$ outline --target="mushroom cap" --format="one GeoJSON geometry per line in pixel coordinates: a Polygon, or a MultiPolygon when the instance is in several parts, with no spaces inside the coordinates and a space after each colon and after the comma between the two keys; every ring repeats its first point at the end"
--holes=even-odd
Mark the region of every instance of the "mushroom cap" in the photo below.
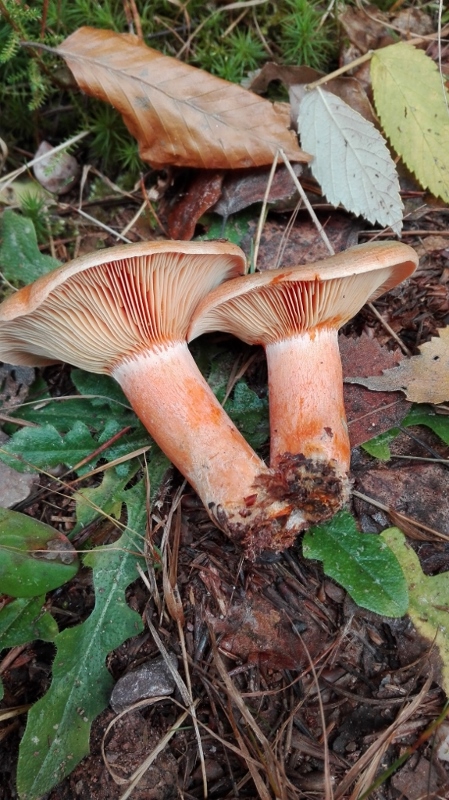
{"type": "Polygon", "coordinates": [[[419,258],[410,246],[394,241],[362,244],[315,263],[266,271],[236,278],[212,291],[198,306],[192,318],[188,333],[189,341],[209,331],[218,330],[233,334],[247,343],[267,345],[299,334],[317,327],[340,327],[355,315],[366,302],[374,300],[398,284],[414,272],[419,258]]]}
{"type": "Polygon", "coordinates": [[[119,363],[148,348],[163,349],[169,342],[185,340],[192,313],[203,297],[223,281],[244,273],[246,262],[243,252],[235,245],[223,241],[207,242],[161,241],[118,246],[86,255],[67,263],[13,294],[0,305],[0,359],[9,363],[40,367],[61,360],[92,372],[109,373],[119,363]]]}

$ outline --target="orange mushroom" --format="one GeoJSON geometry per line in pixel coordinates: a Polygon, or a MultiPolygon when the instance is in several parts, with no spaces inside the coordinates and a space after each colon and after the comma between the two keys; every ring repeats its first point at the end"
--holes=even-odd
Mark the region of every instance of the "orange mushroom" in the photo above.
{"type": "Polygon", "coordinates": [[[197,307],[189,327],[188,341],[208,331],[220,330],[233,334],[250,344],[260,344],[265,347],[268,369],[271,441],[270,465],[284,480],[290,495],[297,491],[299,507],[304,511],[305,526],[331,517],[348,499],[350,448],[343,397],[342,369],[338,345],[338,329],[357,313],[368,300],[374,300],[409,276],[416,267],[418,259],[412,247],[392,241],[360,245],[319,262],[297,267],[277,269],[236,278],[213,290],[197,307]]]}
{"type": "Polygon", "coordinates": [[[201,299],[221,282],[244,272],[245,256],[237,246],[222,242],[164,242],[119,246],[87,255],[66,264],[12,295],[0,305],[0,358],[10,363],[39,366],[64,361],[91,372],[110,374],[118,381],[140,419],[162,449],[198,493],[214,523],[231,537],[244,543],[250,556],[280,535],[293,538],[298,527],[291,503],[280,497],[277,486],[272,487],[272,471],[261,461],[230,420],[199,371],[188,349],[186,335],[192,313],[201,299]]]}

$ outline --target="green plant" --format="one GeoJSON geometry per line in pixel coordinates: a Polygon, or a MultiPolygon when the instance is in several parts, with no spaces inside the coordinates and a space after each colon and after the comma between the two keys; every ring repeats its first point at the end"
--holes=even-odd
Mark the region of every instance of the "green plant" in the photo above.
{"type": "Polygon", "coordinates": [[[318,4],[312,0],[284,0],[289,13],[281,18],[281,29],[282,55],[284,62],[292,64],[307,65],[316,69],[323,69],[334,51],[334,47],[328,24],[322,22],[322,12],[318,4]]]}
{"type": "Polygon", "coordinates": [[[195,48],[195,64],[204,69],[226,80],[237,83],[241,82],[248,72],[261,66],[267,55],[260,38],[249,28],[239,29],[223,39],[219,37],[211,41],[203,43],[195,48]]]}
{"type": "Polygon", "coordinates": [[[49,226],[50,227],[47,201],[41,195],[30,189],[23,193],[20,199],[20,205],[23,216],[31,220],[35,229],[37,241],[41,244],[48,240],[49,226]]]}

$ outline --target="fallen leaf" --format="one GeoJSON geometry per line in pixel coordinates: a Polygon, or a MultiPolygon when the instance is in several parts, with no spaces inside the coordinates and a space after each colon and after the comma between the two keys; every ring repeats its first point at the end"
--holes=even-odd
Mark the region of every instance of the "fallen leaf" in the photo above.
{"type": "MultiPolygon", "coordinates": [[[[442,464],[401,461],[393,461],[389,466],[355,467],[353,471],[357,490],[388,507],[396,510],[419,523],[423,524],[445,535],[449,535],[449,472],[442,464]]],[[[359,513],[373,513],[373,509],[361,504],[364,502],[357,499],[356,504],[359,513]]]]}
{"type": "Polygon", "coordinates": [[[384,130],[392,145],[410,170],[414,173],[422,186],[429,189],[434,195],[449,202],[449,132],[447,98],[437,65],[422,51],[409,44],[400,42],[376,51],[371,59],[371,74],[375,105],[384,130]]]}
{"type": "Polygon", "coordinates": [[[407,543],[404,534],[397,528],[391,528],[386,530],[380,535],[396,556],[402,568],[409,587],[409,604],[408,613],[417,630],[429,642],[429,649],[433,646],[437,647],[442,661],[442,685],[447,695],[449,695],[449,638],[447,633],[449,629],[449,572],[430,577],[425,575],[422,570],[418,557],[414,551],[407,543]]]}
{"type": "MultiPolygon", "coordinates": [[[[388,15],[376,6],[372,5],[362,7],[345,6],[343,13],[338,13],[338,19],[350,41],[359,51],[362,55],[371,49],[376,49],[385,39],[387,35],[388,21],[388,15]]],[[[393,41],[390,33],[390,41],[393,41]]]]}
{"type": "Polygon", "coordinates": [[[405,392],[407,399],[413,402],[438,404],[449,400],[449,327],[439,330],[439,337],[434,337],[420,347],[420,354],[402,362],[398,367],[386,370],[381,376],[365,378],[346,378],[346,382],[359,384],[373,391],[395,391],[400,390],[405,392]]]}
{"type": "Polygon", "coordinates": [[[167,221],[167,232],[172,239],[189,240],[194,236],[196,225],[199,219],[220,198],[224,174],[223,171],[200,170],[196,173],[188,187],[169,214],[167,221]]]}
{"type": "Polygon", "coordinates": [[[363,333],[360,337],[354,338],[340,335],[339,344],[345,382],[344,389],[344,397],[351,447],[362,444],[400,424],[408,411],[410,404],[400,392],[393,394],[391,392],[373,393],[363,386],[352,384],[351,376],[381,375],[383,370],[396,366],[404,358],[399,351],[391,351],[380,345],[376,339],[369,338],[367,334],[363,333]]]}
{"type": "Polygon", "coordinates": [[[313,527],[306,531],[303,541],[303,554],[306,559],[322,560],[325,574],[331,577],[344,587],[348,593],[359,606],[389,617],[400,617],[406,613],[408,605],[407,587],[401,568],[395,555],[377,535],[361,533],[357,528],[354,518],[347,511],[341,511],[330,521],[313,527]]]}
{"type": "Polygon", "coordinates": [[[423,757],[416,755],[409,760],[391,779],[392,786],[407,800],[421,800],[426,797],[438,797],[438,792],[439,788],[445,788],[442,783],[442,776],[438,775],[437,771],[430,761],[423,757]]]}
{"type": "Polygon", "coordinates": [[[72,71],[81,89],[90,95],[110,103],[120,112],[131,134],[138,140],[140,157],[157,169],[171,165],[210,169],[243,168],[271,164],[279,146],[291,161],[308,161],[309,157],[299,147],[295,134],[288,129],[289,115],[288,107],[270,102],[236,85],[147,47],[137,36],[86,27],[82,27],[69,36],[57,49],[72,71]]]}
{"type": "MultiPolygon", "coordinates": [[[[291,113],[291,125],[296,128],[300,102],[307,92],[307,86],[323,77],[323,73],[307,66],[294,66],[280,65],[273,62],[267,62],[257,73],[248,87],[253,91],[260,93],[265,92],[272,81],[279,81],[288,88],[291,113]]],[[[344,76],[331,79],[326,82],[326,89],[339,97],[368,120],[375,124],[377,120],[374,111],[366,93],[360,81],[353,77],[344,76]]]]}
{"type": "MultiPolygon", "coordinates": [[[[270,170],[265,168],[257,169],[236,173],[232,172],[227,174],[223,183],[222,193],[220,198],[211,210],[221,215],[225,218],[255,203],[263,201],[268,185],[270,170]]],[[[297,197],[297,191],[293,183],[291,175],[285,166],[281,165],[276,171],[271,184],[267,202],[279,210],[283,209],[287,203],[291,209],[293,200],[297,197]]],[[[297,177],[302,173],[301,165],[297,164],[292,167],[297,177]]]]}
{"type": "Polygon", "coordinates": [[[209,612],[208,620],[217,635],[220,634],[220,649],[237,656],[244,661],[255,660],[272,669],[289,669],[300,670],[309,665],[306,649],[310,658],[315,659],[326,649],[331,640],[316,623],[311,615],[305,610],[304,618],[300,618],[297,612],[292,609],[291,616],[274,607],[270,601],[259,594],[247,591],[245,599],[228,607],[224,618],[217,618],[209,612]],[[301,632],[301,639],[295,634],[295,624],[301,632]]]}
{"type": "Polygon", "coordinates": [[[399,181],[395,166],[385,142],[376,127],[334,94],[319,87],[305,95],[299,106],[298,126],[302,144],[314,157],[311,166],[312,173],[320,185],[329,202],[337,206],[341,203],[348,210],[384,227],[390,226],[398,235],[401,231],[403,206],[399,192],[399,181]]]}

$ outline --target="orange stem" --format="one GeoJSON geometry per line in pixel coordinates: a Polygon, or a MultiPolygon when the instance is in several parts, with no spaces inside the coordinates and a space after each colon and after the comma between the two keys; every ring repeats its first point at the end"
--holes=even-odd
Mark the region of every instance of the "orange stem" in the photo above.
{"type": "Polygon", "coordinates": [[[198,493],[215,524],[234,538],[245,539],[249,529],[262,528],[266,525],[278,527],[276,519],[290,515],[290,504],[271,496],[267,482],[272,473],[255,453],[230,420],[199,371],[184,341],[160,349],[148,350],[120,363],[112,373],[121,386],[138,416],[161,448],[198,493]]]}
{"type": "Polygon", "coordinates": [[[341,464],[342,471],[346,472],[349,467],[350,450],[343,396],[343,378],[337,331],[327,328],[323,328],[296,336],[267,346],[266,351],[268,367],[271,441],[271,465],[275,466],[280,457],[285,453],[302,454],[307,458],[334,460],[341,464]]]}
{"type": "Polygon", "coordinates": [[[323,328],[305,333],[266,346],[268,368],[271,442],[270,464],[275,470],[287,456],[302,456],[315,464],[331,464],[336,476],[343,478],[345,483],[350,461],[350,448],[343,397],[343,381],[337,329],[323,328]]]}

